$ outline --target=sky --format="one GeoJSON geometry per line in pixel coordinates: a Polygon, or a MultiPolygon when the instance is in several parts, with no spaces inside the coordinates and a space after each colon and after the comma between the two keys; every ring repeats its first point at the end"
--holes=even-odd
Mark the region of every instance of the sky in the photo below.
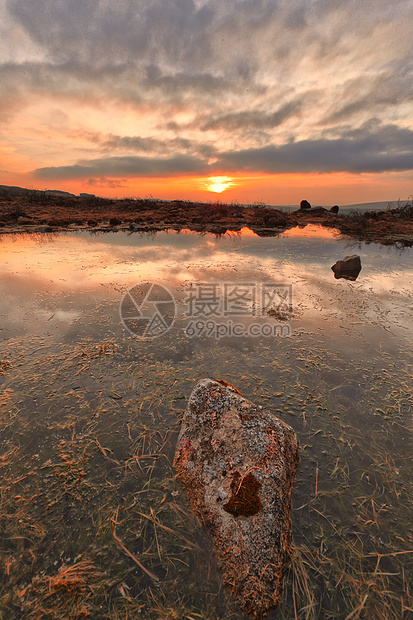
{"type": "Polygon", "coordinates": [[[157,0],[0,0],[0,184],[110,196],[292,205],[306,199],[316,206],[407,199],[413,192],[413,4],[407,0],[157,0]]]}

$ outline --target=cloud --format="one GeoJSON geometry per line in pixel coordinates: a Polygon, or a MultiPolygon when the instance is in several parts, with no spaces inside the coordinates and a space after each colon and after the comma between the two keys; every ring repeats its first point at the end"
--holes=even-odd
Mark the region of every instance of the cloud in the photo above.
{"type": "Polygon", "coordinates": [[[113,176],[134,177],[155,177],[181,175],[212,175],[221,172],[301,173],[314,172],[349,172],[356,173],[413,170],[413,131],[392,125],[382,126],[379,121],[372,119],[369,123],[356,130],[348,128],[345,132],[345,137],[334,139],[305,140],[279,145],[270,145],[260,148],[243,149],[225,152],[215,151],[215,161],[211,163],[204,159],[187,155],[178,155],[168,158],[160,158],[133,156],[104,157],[68,166],[46,167],[35,170],[33,175],[38,178],[57,179],[66,179],[113,176]]]}
{"type": "Polygon", "coordinates": [[[302,107],[303,101],[294,101],[285,104],[274,112],[269,113],[264,110],[244,111],[225,114],[208,120],[200,126],[201,131],[206,131],[220,129],[230,130],[239,129],[256,129],[271,128],[279,126],[287,119],[298,114],[302,107]]]}
{"type": "Polygon", "coordinates": [[[91,186],[107,187],[114,188],[121,188],[127,186],[127,179],[112,179],[104,177],[98,178],[88,178],[87,184],[91,186]]]}
{"type": "Polygon", "coordinates": [[[58,179],[79,179],[98,176],[148,177],[173,176],[187,174],[202,174],[206,167],[205,161],[194,157],[177,155],[171,158],[154,158],[133,156],[111,157],[85,161],[73,165],[44,167],[35,170],[33,175],[37,178],[58,179]]]}
{"type": "MultiPolygon", "coordinates": [[[[383,0],[361,3],[357,0],[316,0],[312,2],[279,0],[209,0],[201,2],[192,0],[119,0],[115,6],[106,0],[17,0],[8,0],[8,14],[4,18],[7,33],[17,26],[34,49],[42,50],[41,62],[34,62],[30,52],[26,61],[26,70],[22,71],[25,61],[20,58],[17,64],[10,63],[8,77],[13,73],[15,83],[28,90],[65,93],[80,96],[107,96],[132,101],[157,99],[158,106],[167,100],[197,102],[198,108],[213,111],[209,121],[218,123],[229,114],[242,114],[256,108],[261,111],[262,123],[277,125],[270,117],[292,100],[285,100],[285,92],[291,87],[297,95],[303,93],[301,81],[324,70],[334,91],[336,65],[352,67],[371,55],[371,65],[381,46],[374,33],[385,24],[393,33],[386,31],[386,47],[391,61],[399,57],[401,66],[407,54],[405,42],[400,50],[401,24],[405,22],[404,31],[409,27],[408,3],[404,0],[395,0],[391,5],[383,0]],[[271,100],[263,97],[266,91],[271,100]]],[[[349,105],[358,100],[357,92],[353,92],[349,105]]],[[[346,98],[340,97],[338,108],[346,105],[346,98]]],[[[386,70],[386,63],[381,62],[381,75],[386,70]]]]}
{"type": "Polygon", "coordinates": [[[214,167],[220,170],[275,173],[298,172],[337,172],[342,171],[354,173],[413,170],[413,131],[392,126],[381,127],[370,133],[364,129],[349,131],[347,138],[307,140],[276,146],[272,145],[261,148],[242,150],[224,153],[214,167]]]}
{"type": "Polygon", "coordinates": [[[213,157],[215,154],[215,149],[210,145],[183,138],[162,139],[149,137],[108,135],[101,140],[101,147],[108,151],[121,150],[125,150],[134,152],[151,153],[156,153],[162,156],[172,153],[199,155],[203,157],[213,157]]]}
{"type": "Polygon", "coordinates": [[[403,0],[395,0],[390,9],[384,1],[374,0],[365,6],[357,0],[317,0],[310,4],[302,0],[293,2],[268,0],[211,0],[202,3],[185,0],[118,0],[116,6],[105,0],[31,0],[10,0],[7,4],[10,16],[54,65],[82,65],[86,76],[91,69],[126,65],[137,68],[154,67],[156,72],[147,76],[148,81],[160,86],[160,76],[164,76],[163,88],[169,87],[168,78],[197,76],[199,87],[208,88],[208,82],[224,85],[235,80],[252,82],[266,70],[287,75],[304,55],[330,56],[343,51],[343,36],[351,32],[354,38],[365,36],[368,28],[372,29],[386,18],[387,23],[397,22],[407,3],[403,0]]]}
{"type": "Polygon", "coordinates": [[[413,101],[413,64],[398,60],[391,63],[384,69],[372,76],[365,75],[350,79],[342,86],[340,99],[334,103],[333,109],[322,119],[321,123],[334,124],[346,120],[359,117],[362,113],[375,114],[380,114],[384,111],[395,113],[405,105],[411,105],[413,101]]]}
{"type": "Polygon", "coordinates": [[[38,143],[26,158],[35,156],[36,178],[65,179],[202,174],[219,170],[254,170],[267,172],[348,170],[359,171],[410,169],[411,149],[404,144],[405,128],[412,125],[411,104],[413,97],[413,69],[411,65],[413,14],[410,0],[372,0],[364,3],[357,0],[198,0],[88,0],[8,0],[0,5],[0,120],[7,120],[8,142],[26,154],[28,136],[20,134],[19,123],[24,109],[37,101],[45,103],[43,117],[38,109],[32,116],[34,124],[32,144],[38,143]],[[50,108],[63,110],[68,121],[53,132],[50,108]],[[380,120],[380,128],[365,125],[372,115],[380,120]],[[65,161],[59,139],[64,140],[67,156],[65,161]],[[107,110],[95,120],[93,111],[107,110]],[[90,159],[85,159],[85,144],[87,140],[90,159]],[[57,152],[59,165],[51,157],[57,152]]]}
{"type": "Polygon", "coordinates": [[[200,36],[199,42],[203,51],[208,49],[206,30],[213,20],[213,9],[208,6],[197,9],[193,0],[170,0],[166,3],[160,0],[119,0],[115,5],[104,0],[56,0],[52,3],[48,0],[31,0],[30,4],[23,0],[9,0],[8,7],[14,18],[20,22],[35,41],[48,49],[50,54],[60,63],[75,59],[79,62],[94,64],[100,64],[110,59],[115,63],[124,58],[148,58],[173,61],[187,60],[193,62],[194,54],[200,59],[202,58],[196,47],[196,37],[200,36]]]}

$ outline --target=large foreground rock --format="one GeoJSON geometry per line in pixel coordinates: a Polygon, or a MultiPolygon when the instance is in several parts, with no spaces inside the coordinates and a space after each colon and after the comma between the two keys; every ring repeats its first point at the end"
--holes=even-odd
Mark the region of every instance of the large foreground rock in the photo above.
{"type": "Polygon", "coordinates": [[[299,460],[298,440],[292,428],[261,407],[249,402],[234,388],[224,382],[204,379],[194,388],[184,417],[175,455],[175,465],[177,476],[188,491],[192,507],[202,521],[210,530],[222,565],[225,583],[231,587],[233,594],[246,612],[258,618],[277,605],[282,591],[283,570],[288,554],[291,532],[289,513],[293,483],[299,460]]]}

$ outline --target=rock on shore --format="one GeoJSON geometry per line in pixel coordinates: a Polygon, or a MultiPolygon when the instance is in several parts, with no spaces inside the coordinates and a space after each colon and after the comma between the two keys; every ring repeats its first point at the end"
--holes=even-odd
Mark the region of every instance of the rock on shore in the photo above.
{"type": "Polygon", "coordinates": [[[283,570],[288,554],[291,535],[290,510],[293,483],[299,460],[298,440],[293,429],[269,412],[247,400],[233,387],[224,382],[204,379],[193,389],[184,418],[175,454],[175,465],[177,476],[188,492],[192,508],[212,533],[215,546],[223,568],[224,580],[245,612],[259,618],[278,604],[282,589],[283,570]]]}

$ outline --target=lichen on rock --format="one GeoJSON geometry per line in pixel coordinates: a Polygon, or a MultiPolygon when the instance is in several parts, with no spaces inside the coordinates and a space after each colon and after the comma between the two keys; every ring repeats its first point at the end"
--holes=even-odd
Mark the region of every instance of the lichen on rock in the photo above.
{"type": "Polygon", "coordinates": [[[216,549],[222,565],[224,579],[244,611],[258,618],[277,605],[282,591],[283,570],[288,554],[291,535],[290,510],[293,483],[299,460],[298,440],[293,429],[266,410],[245,399],[236,388],[222,381],[204,379],[197,384],[191,395],[183,421],[175,456],[175,465],[177,476],[187,490],[192,507],[206,527],[211,531],[216,549]]]}

